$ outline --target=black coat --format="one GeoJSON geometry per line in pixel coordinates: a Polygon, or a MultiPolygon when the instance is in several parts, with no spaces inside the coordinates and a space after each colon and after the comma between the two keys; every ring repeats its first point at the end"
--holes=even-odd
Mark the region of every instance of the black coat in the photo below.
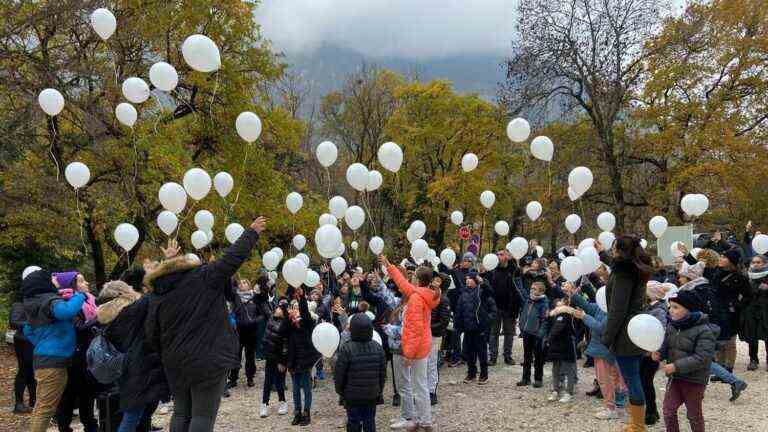
{"type": "Polygon", "coordinates": [[[123,308],[114,320],[110,322],[104,331],[104,336],[114,345],[117,350],[126,354],[125,370],[118,381],[121,410],[134,410],[154,402],[169,399],[169,389],[159,354],[153,351],[146,342],[143,324],[148,314],[150,298],[145,296],[123,308]]]}
{"type": "Polygon", "coordinates": [[[309,312],[306,297],[301,297],[299,301],[300,314],[301,318],[298,326],[290,321],[287,327],[288,342],[287,349],[287,368],[292,372],[308,372],[320,358],[321,354],[316,350],[312,342],[312,334],[315,324],[309,312]]]}
{"type": "Polygon", "coordinates": [[[456,311],[454,317],[454,324],[461,332],[486,332],[490,330],[490,325],[497,317],[497,310],[491,289],[484,282],[475,288],[464,288],[459,299],[456,311]]]}
{"type": "Polygon", "coordinates": [[[744,305],[740,317],[740,322],[739,335],[741,340],[748,342],[757,342],[761,340],[768,340],[768,287],[768,277],[757,278],[751,280],[751,293],[743,302],[744,305]]]}
{"type": "Polygon", "coordinates": [[[451,317],[449,300],[446,295],[442,295],[440,302],[436,308],[431,311],[431,332],[433,337],[441,337],[445,336],[447,328],[450,322],[451,317]]]}
{"type": "Polygon", "coordinates": [[[279,319],[272,317],[267,323],[262,344],[266,359],[279,364],[286,365],[287,361],[287,337],[289,321],[287,318],[279,319]]]}
{"type": "Polygon", "coordinates": [[[365,404],[373,404],[382,397],[386,380],[386,359],[383,347],[372,339],[373,328],[370,319],[363,314],[356,314],[350,321],[350,333],[351,339],[339,348],[335,369],[335,388],[338,395],[342,398],[346,405],[365,404]]]}
{"type": "Polygon", "coordinates": [[[719,268],[711,272],[708,272],[710,281],[713,287],[712,309],[709,318],[710,322],[718,326],[721,330],[718,340],[728,340],[735,336],[739,329],[741,303],[740,305],[740,297],[748,298],[751,291],[751,287],[748,279],[742,273],[726,271],[719,268]]]}
{"type": "Polygon", "coordinates": [[[521,294],[516,285],[515,278],[520,276],[516,266],[511,262],[505,267],[498,267],[491,272],[488,272],[482,276],[489,284],[493,291],[494,300],[499,314],[502,316],[516,318],[519,314],[522,303],[521,294]]]}
{"type": "Polygon", "coordinates": [[[547,361],[557,361],[576,362],[576,349],[575,342],[577,335],[577,330],[572,316],[568,314],[562,314],[548,318],[547,326],[549,330],[548,340],[547,361]]]}
{"type": "Polygon", "coordinates": [[[616,261],[613,266],[611,275],[606,286],[606,297],[608,309],[608,315],[602,337],[602,341],[612,354],[619,356],[640,356],[645,351],[638,347],[631,341],[627,332],[628,323],[635,315],[643,313],[646,293],[646,284],[640,276],[640,271],[634,263],[621,261],[616,261]]]}
{"type": "Polygon", "coordinates": [[[221,258],[211,263],[202,265],[184,257],[169,260],[162,263],[145,277],[145,285],[151,289],[149,314],[146,323],[147,336],[154,349],[160,353],[170,387],[173,393],[187,389],[196,384],[223,377],[228,370],[239,367],[240,362],[238,338],[229,322],[225,296],[230,286],[230,279],[244,262],[248,259],[258,239],[258,234],[251,229],[246,229],[239,239],[227,249],[221,258]]]}
{"type": "Polygon", "coordinates": [[[27,341],[27,339],[24,335],[23,330],[24,325],[29,323],[26,314],[23,303],[17,302],[12,304],[9,316],[9,328],[15,330],[14,337],[14,342],[21,341],[27,341]]]}

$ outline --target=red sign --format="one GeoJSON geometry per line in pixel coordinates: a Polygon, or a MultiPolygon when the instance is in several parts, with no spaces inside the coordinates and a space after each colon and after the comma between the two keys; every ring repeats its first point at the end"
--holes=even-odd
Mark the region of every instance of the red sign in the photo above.
{"type": "Polygon", "coordinates": [[[469,240],[471,236],[471,232],[469,227],[467,226],[462,226],[459,230],[458,234],[461,239],[467,241],[465,240],[469,240]]]}

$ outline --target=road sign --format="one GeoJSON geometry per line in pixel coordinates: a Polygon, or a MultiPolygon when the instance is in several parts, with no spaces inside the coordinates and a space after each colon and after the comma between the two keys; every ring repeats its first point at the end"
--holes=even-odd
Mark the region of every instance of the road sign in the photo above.
{"type": "Polygon", "coordinates": [[[463,240],[469,240],[471,235],[471,232],[469,226],[463,226],[459,229],[458,233],[459,237],[463,240]]]}

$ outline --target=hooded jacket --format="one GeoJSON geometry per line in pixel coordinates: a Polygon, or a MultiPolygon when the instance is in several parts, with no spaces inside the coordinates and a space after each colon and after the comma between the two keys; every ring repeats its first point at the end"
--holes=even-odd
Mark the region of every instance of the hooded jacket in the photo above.
{"type": "Polygon", "coordinates": [[[440,298],[435,291],[427,287],[418,287],[411,284],[400,272],[398,268],[390,264],[387,269],[391,279],[395,282],[403,296],[408,297],[408,303],[405,308],[404,321],[402,332],[402,344],[403,356],[408,359],[415,360],[427,358],[431,351],[432,338],[430,321],[431,317],[431,311],[439,304],[440,298]]]}
{"type": "Polygon", "coordinates": [[[300,319],[297,325],[292,322],[290,318],[287,319],[287,367],[290,372],[305,372],[310,370],[320,358],[321,354],[316,350],[312,341],[312,334],[315,326],[315,322],[310,313],[306,297],[303,296],[299,298],[300,319]]]}
{"type": "Polygon", "coordinates": [[[344,401],[346,405],[373,404],[382,397],[386,379],[386,358],[382,346],[372,340],[373,327],[370,319],[364,314],[355,314],[350,321],[350,329],[351,339],[339,348],[335,369],[335,388],[337,393],[344,401]]]}
{"type": "Polygon", "coordinates": [[[549,318],[547,324],[548,341],[547,360],[553,361],[576,362],[576,330],[574,326],[574,318],[569,314],[563,313],[549,318]]]}
{"type": "Polygon", "coordinates": [[[191,257],[184,256],[165,261],[145,276],[144,285],[152,292],[149,296],[149,309],[146,321],[147,339],[155,352],[159,352],[171,390],[175,393],[189,388],[194,385],[223,377],[227,370],[239,367],[238,338],[229,322],[225,296],[230,287],[230,279],[250,255],[258,240],[258,235],[253,229],[246,229],[239,239],[225,251],[222,257],[211,263],[203,264],[191,257]]]}
{"type": "Polygon", "coordinates": [[[97,310],[97,321],[105,326],[104,335],[115,347],[119,351],[125,354],[124,370],[118,381],[121,410],[135,410],[150,403],[169,399],[169,389],[159,354],[155,352],[146,344],[144,326],[149,306],[149,296],[142,296],[120,280],[106,283],[99,296],[100,302],[105,302],[97,310]]]}
{"type": "Polygon", "coordinates": [[[646,293],[646,281],[641,280],[639,270],[633,262],[615,261],[606,288],[606,297],[608,309],[608,316],[602,337],[602,341],[611,351],[615,356],[639,356],[645,352],[631,341],[627,332],[628,323],[634,316],[643,312],[646,293]]]}
{"type": "Polygon", "coordinates": [[[462,291],[454,318],[454,324],[459,331],[474,332],[489,332],[491,323],[496,319],[498,313],[492,290],[485,283],[481,283],[474,288],[465,287],[462,291]]]}
{"type": "Polygon", "coordinates": [[[697,384],[707,384],[710,374],[710,365],[715,353],[716,337],[710,325],[707,315],[699,312],[691,312],[688,317],[677,322],[669,321],[667,325],[665,341],[661,351],[662,358],[674,364],[676,371],[672,374],[672,379],[678,379],[697,384]]]}
{"type": "Polygon", "coordinates": [[[34,346],[33,369],[56,368],[68,367],[76,348],[76,332],[72,320],[79,314],[86,297],[81,293],[76,293],[68,300],[64,300],[58,295],[58,291],[51,281],[51,274],[40,270],[28,275],[22,283],[22,288],[24,311],[28,320],[24,327],[24,335],[34,346]]]}
{"type": "Polygon", "coordinates": [[[522,308],[520,316],[519,327],[522,334],[527,334],[542,338],[545,336],[544,329],[544,324],[547,318],[547,314],[549,309],[549,301],[544,294],[535,299],[529,298],[522,308]]]}
{"type": "Polygon", "coordinates": [[[451,317],[449,300],[446,295],[442,295],[439,303],[437,307],[431,311],[431,321],[430,326],[432,334],[432,337],[444,337],[450,321],[451,317]]]}

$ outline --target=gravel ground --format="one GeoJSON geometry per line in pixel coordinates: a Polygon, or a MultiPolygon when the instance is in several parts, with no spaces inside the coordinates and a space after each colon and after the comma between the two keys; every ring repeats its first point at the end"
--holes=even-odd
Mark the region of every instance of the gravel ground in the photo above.
{"type": "MultiPolygon", "coordinates": [[[[521,366],[498,366],[491,368],[489,385],[483,386],[462,384],[465,368],[441,368],[441,383],[438,390],[440,402],[433,410],[440,431],[538,431],[545,430],[553,432],[604,431],[620,431],[622,420],[606,421],[596,420],[592,415],[601,407],[598,401],[583,395],[591,386],[595,369],[579,369],[578,392],[574,402],[566,405],[547,402],[549,378],[549,365],[545,366],[545,389],[517,388],[514,384],[521,376],[521,366]]],[[[260,420],[258,413],[261,395],[261,370],[257,375],[257,387],[247,388],[241,380],[240,386],[232,390],[232,397],[223,401],[215,429],[220,432],[283,431],[300,430],[321,432],[344,429],[345,411],[337,403],[331,380],[322,381],[313,394],[312,425],[304,428],[290,426],[291,414],[278,417],[274,401],[271,416],[260,420]]],[[[768,431],[768,376],[763,362],[759,371],[746,372],[747,356],[747,345],[739,342],[739,356],[736,369],[738,375],[749,383],[749,388],[735,404],[727,401],[731,391],[727,385],[711,384],[707,390],[704,410],[708,432],[763,432],[768,431]]],[[[11,415],[10,396],[14,364],[7,357],[13,353],[8,349],[1,351],[4,358],[1,389],[6,408],[0,412],[0,431],[24,431],[25,417],[11,415]]],[[[399,410],[387,405],[379,407],[377,418],[378,430],[387,432],[390,420],[398,416],[399,410]]],[[[656,380],[659,401],[663,398],[665,379],[659,373],[656,380]]],[[[171,415],[155,415],[155,424],[167,425],[171,415]]],[[[683,408],[680,412],[682,430],[689,430],[683,408]]],[[[519,360],[523,357],[516,340],[515,358],[519,360]]],[[[648,430],[663,431],[662,424],[648,430]]],[[[75,419],[73,426],[77,432],[80,426],[75,419]]],[[[289,381],[288,400],[292,410],[289,381]]],[[[386,393],[391,401],[391,390],[388,386],[386,393]]]]}

